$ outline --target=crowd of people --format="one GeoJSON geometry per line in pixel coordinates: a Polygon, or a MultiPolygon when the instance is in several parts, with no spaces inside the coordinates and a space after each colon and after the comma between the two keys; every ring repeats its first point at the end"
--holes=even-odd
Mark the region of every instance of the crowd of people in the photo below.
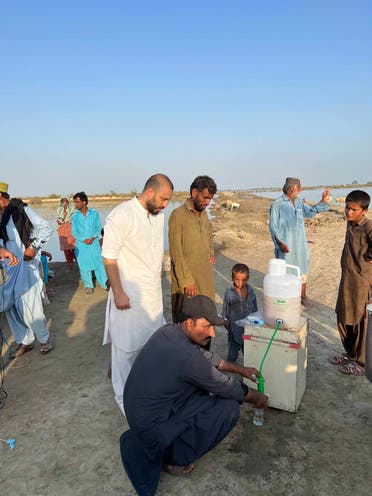
{"type": "MultiPolygon", "coordinates": [[[[93,275],[102,288],[108,290],[104,335],[104,344],[111,343],[111,376],[115,399],[130,428],[121,436],[121,451],[124,468],[139,495],[155,495],[162,469],[174,475],[187,476],[192,472],[196,460],[214,447],[232,430],[238,419],[240,403],[247,401],[260,408],[267,408],[267,397],[239,380],[223,372],[231,372],[257,383],[258,369],[237,365],[238,352],[243,350],[243,328],[236,323],[258,309],[254,289],[248,284],[250,267],[240,262],[232,267],[232,283],[225,292],[221,316],[216,311],[213,269],[215,262],[211,226],[206,210],[218,190],[215,181],[210,176],[198,176],[192,182],[187,200],[172,212],[169,219],[169,251],[171,262],[171,283],[172,323],[166,324],[163,314],[161,279],[163,252],[164,217],[161,213],[171,199],[174,188],[171,180],[165,174],[155,174],[148,179],[139,195],[115,207],[106,219],[103,241],[100,237],[103,232],[98,212],[88,207],[88,196],[82,191],[73,196],[73,207],[67,196],[61,197],[57,212],[58,237],[69,268],[76,259],[86,294],[94,292],[93,275]],[[226,360],[209,350],[216,326],[225,326],[228,338],[228,350],[226,360]]],[[[43,248],[52,234],[52,227],[22,200],[10,198],[6,183],[0,183],[0,257],[4,262],[0,282],[3,294],[1,311],[5,312],[14,340],[19,344],[13,356],[18,357],[34,347],[35,336],[40,343],[42,355],[54,349],[43,310],[43,286],[39,271],[39,263],[43,248]]],[[[336,309],[338,328],[345,353],[329,358],[343,374],[363,375],[366,361],[367,304],[372,302],[372,221],[365,218],[371,198],[365,191],[355,190],[346,197],[345,212],[347,223],[345,243],[341,259],[342,274],[336,309]]],[[[282,196],[271,204],[269,226],[276,256],[300,268],[302,279],[301,303],[307,308],[311,305],[306,293],[309,258],[304,219],[329,210],[330,190],[326,188],[319,203],[310,206],[299,198],[302,187],[299,178],[288,177],[285,182],[282,196]]]]}
{"type": "MultiPolygon", "coordinates": [[[[27,204],[20,199],[10,197],[7,183],[0,182],[0,254],[1,260],[9,259],[7,263],[2,264],[1,290],[2,294],[0,310],[5,313],[12,334],[17,347],[12,351],[11,358],[17,358],[34,348],[35,338],[39,341],[41,354],[45,355],[54,348],[45,317],[43,303],[53,292],[47,285],[52,272],[48,270],[48,260],[52,260],[52,255],[43,249],[54,232],[52,226],[27,204]]],[[[69,198],[65,196],[61,197],[57,211],[57,229],[61,248],[64,252],[67,264],[71,268],[75,259],[77,261],[86,293],[90,294],[94,291],[92,273],[103,288],[107,289],[107,277],[101,254],[101,245],[99,240],[102,228],[98,212],[88,208],[88,197],[83,191],[73,196],[74,206],[71,206],[69,198]]]]}

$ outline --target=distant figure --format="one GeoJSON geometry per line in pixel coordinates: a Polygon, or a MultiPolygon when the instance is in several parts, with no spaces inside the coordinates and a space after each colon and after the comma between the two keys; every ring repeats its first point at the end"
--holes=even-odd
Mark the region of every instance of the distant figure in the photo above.
{"type": "Polygon", "coordinates": [[[15,198],[11,199],[7,192],[7,185],[0,183],[6,191],[0,191],[0,208],[1,212],[0,237],[5,248],[15,255],[19,261],[19,266],[8,268],[10,277],[13,282],[12,291],[14,291],[15,306],[6,312],[8,323],[15,340],[19,345],[14,355],[18,357],[30,350],[34,347],[35,334],[41,345],[41,354],[49,353],[53,348],[48,329],[42,302],[42,290],[43,284],[39,271],[40,256],[43,245],[49,240],[53,233],[53,228],[22,200],[15,198]]]}
{"type": "Polygon", "coordinates": [[[107,305],[104,338],[104,344],[111,342],[111,350],[112,370],[111,375],[115,398],[123,414],[123,390],[131,367],[140,350],[156,329],[164,324],[161,279],[163,253],[164,217],[161,212],[167,205],[173,193],[173,185],[169,178],[162,174],[155,174],[147,180],[140,195],[115,207],[107,217],[104,232],[102,252],[109,280],[110,290],[107,305]]]}
{"type": "Polygon", "coordinates": [[[71,269],[75,258],[74,251],[76,244],[75,239],[72,235],[72,225],[71,227],[72,216],[75,211],[74,207],[70,205],[70,199],[66,196],[62,196],[60,199],[60,203],[57,209],[57,223],[58,227],[57,231],[59,236],[60,248],[64,253],[68,265],[71,269]]]}
{"type": "Polygon", "coordinates": [[[338,365],[341,372],[351,375],[363,375],[366,356],[366,336],[368,324],[368,314],[366,310],[367,305],[372,302],[372,221],[365,217],[370,203],[370,197],[366,192],[359,190],[354,190],[347,195],[346,200],[345,213],[347,221],[345,243],[341,258],[341,266],[342,272],[336,307],[338,329],[343,346],[345,350],[345,355],[331,357],[331,363],[338,365]]]}
{"type": "Polygon", "coordinates": [[[257,303],[256,296],[252,287],[248,284],[249,276],[249,269],[247,265],[239,263],[232,266],[232,284],[226,289],[223,302],[222,315],[225,319],[225,326],[228,332],[228,351],[227,360],[233,362],[237,360],[239,349],[244,353],[243,340],[244,328],[234,323],[257,311],[257,303]]]}
{"type": "Polygon", "coordinates": [[[206,210],[217,191],[217,186],[213,179],[208,176],[197,176],[190,186],[190,196],[183,205],[173,210],[169,219],[169,253],[171,258],[172,304],[172,316],[174,324],[179,322],[184,299],[200,294],[208,296],[214,301],[215,297],[215,290],[213,272],[213,266],[215,262],[211,225],[206,210]]]}
{"type": "Polygon", "coordinates": [[[46,295],[50,296],[54,296],[55,294],[54,290],[48,286],[49,279],[50,277],[54,277],[54,275],[53,271],[49,271],[48,264],[52,259],[52,254],[44,250],[42,250],[41,253],[41,261],[42,279],[44,284],[45,290],[46,295]]]}
{"type": "Polygon", "coordinates": [[[304,217],[313,217],[318,213],[328,211],[329,207],[328,203],[330,195],[330,189],[326,188],[319,203],[313,206],[306,205],[299,197],[302,189],[300,180],[296,178],[288,177],[283,187],[283,195],[277,199],[271,204],[270,211],[270,221],[269,226],[275,249],[275,257],[281,259],[285,259],[288,264],[299,266],[302,277],[302,285],[301,302],[306,308],[311,306],[307,299],[306,290],[307,278],[309,263],[309,254],[304,223],[304,217]]]}
{"type": "Polygon", "coordinates": [[[102,228],[98,212],[96,210],[88,208],[88,198],[85,192],[80,192],[73,195],[76,211],[72,217],[72,234],[76,240],[76,246],[75,253],[86,294],[92,294],[94,290],[92,271],[94,272],[96,279],[103,289],[107,289],[106,283],[107,277],[101,254],[101,247],[99,241],[100,232],[102,228]]]}
{"type": "Polygon", "coordinates": [[[40,259],[42,268],[42,278],[45,285],[48,283],[48,274],[49,276],[48,264],[52,259],[52,255],[48,252],[44,250],[42,250],[40,259]]]}

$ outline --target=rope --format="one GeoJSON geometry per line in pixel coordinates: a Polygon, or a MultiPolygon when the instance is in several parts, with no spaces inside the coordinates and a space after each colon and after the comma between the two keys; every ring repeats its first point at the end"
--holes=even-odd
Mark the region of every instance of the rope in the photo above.
{"type": "MultiPolygon", "coordinates": [[[[3,347],[4,343],[8,345],[7,341],[3,334],[2,329],[2,324],[4,320],[4,316],[5,314],[3,310],[0,315],[0,410],[4,406],[6,397],[9,396],[3,386],[4,382],[4,373],[5,369],[9,363],[10,359],[8,353],[8,360],[4,360],[3,353],[3,347]]],[[[1,308],[5,307],[4,306],[4,299],[5,299],[3,286],[0,286],[1,292],[0,296],[1,300],[1,308]]],[[[5,272],[1,263],[0,268],[2,278],[5,282],[5,272]]]]}

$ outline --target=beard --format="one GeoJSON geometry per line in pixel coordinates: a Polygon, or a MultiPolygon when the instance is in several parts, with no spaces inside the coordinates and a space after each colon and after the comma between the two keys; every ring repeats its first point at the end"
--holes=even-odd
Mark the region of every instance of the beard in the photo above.
{"type": "Polygon", "coordinates": [[[151,199],[146,202],[146,208],[148,212],[152,215],[158,215],[162,209],[161,207],[157,207],[153,200],[152,201],[151,199]]]}
{"type": "Polygon", "coordinates": [[[200,203],[197,199],[198,198],[193,198],[192,200],[194,207],[194,208],[197,212],[201,212],[205,210],[206,207],[200,203]]]}

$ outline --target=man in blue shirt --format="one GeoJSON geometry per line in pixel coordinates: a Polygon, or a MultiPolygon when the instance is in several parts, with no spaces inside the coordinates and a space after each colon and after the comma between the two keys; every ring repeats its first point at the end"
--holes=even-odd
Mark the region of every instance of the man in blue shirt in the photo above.
{"type": "Polygon", "coordinates": [[[76,210],[72,217],[72,234],[76,240],[76,244],[75,253],[86,294],[92,294],[94,290],[92,275],[93,270],[98,283],[106,290],[107,275],[105,270],[101,253],[101,247],[99,242],[99,238],[102,228],[98,212],[88,208],[88,198],[85,192],[78,192],[73,197],[76,210]]]}
{"type": "Polygon", "coordinates": [[[13,295],[15,304],[6,310],[6,314],[9,325],[15,340],[19,345],[14,356],[17,357],[30,350],[34,347],[35,334],[41,345],[40,353],[45,354],[50,352],[53,348],[42,304],[42,282],[39,271],[40,254],[43,246],[52,236],[53,230],[49,223],[40,217],[37,213],[21,200],[16,198],[11,199],[7,191],[0,191],[0,208],[1,212],[0,233],[1,244],[18,258],[19,262],[18,266],[8,266],[7,271],[12,284],[8,286],[8,291],[13,295]]]}
{"type": "Polygon", "coordinates": [[[285,259],[287,263],[298,266],[302,275],[302,287],[301,302],[306,307],[311,306],[307,300],[306,291],[306,286],[309,262],[309,254],[304,223],[304,217],[312,217],[321,212],[329,210],[330,192],[329,187],[324,191],[320,202],[313,206],[305,204],[299,197],[302,190],[301,182],[298,178],[288,177],[283,187],[283,195],[273,202],[270,209],[270,221],[269,226],[275,249],[275,258],[285,259]]]}

